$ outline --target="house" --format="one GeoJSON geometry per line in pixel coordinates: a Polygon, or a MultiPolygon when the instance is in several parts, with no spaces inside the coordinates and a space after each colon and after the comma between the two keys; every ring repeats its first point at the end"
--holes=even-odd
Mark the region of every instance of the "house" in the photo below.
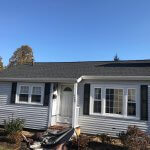
{"type": "Polygon", "coordinates": [[[112,61],[70,62],[36,62],[33,64],[19,65],[9,69],[7,69],[0,73],[0,124],[3,124],[3,120],[9,118],[13,113],[13,116],[25,119],[25,127],[33,129],[45,129],[50,126],[60,123],[66,123],[76,127],[80,126],[82,132],[91,134],[108,133],[114,136],[120,132],[126,130],[129,125],[137,125],[140,129],[149,133],[150,129],[150,103],[150,60],[129,60],[127,61],[120,61],[116,62],[112,61]]]}

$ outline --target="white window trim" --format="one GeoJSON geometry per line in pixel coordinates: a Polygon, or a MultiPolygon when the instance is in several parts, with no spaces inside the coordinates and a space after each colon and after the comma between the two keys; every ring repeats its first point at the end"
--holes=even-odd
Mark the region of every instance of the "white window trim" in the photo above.
{"type": "Polygon", "coordinates": [[[117,84],[106,84],[102,83],[104,84],[91,84],[90,95],[90,115],[103,116],[113,117],[120,118],[124,118],[128,119],[139,120],[140,118],[140,89],[138,85],[132,85],[128,84],[130,85],[124,84],[125,85],[117,84]],[[107,88],[118,89],[123,89],[123,105],[122,114],[114,114],[104,112],[107,110],[105,110],[106,104],[106,89],[109,89],[107,88]],[[127,116],[127,111],[128,95],[128,89],[135,89],[136,91],[136,116],[127,116]],[[93,112],[94,96],[94,89],[97,88],[101,88],[101,113],[95,113],[93,112]]]}
{"type": "MultiPolygon", "coordinates": [[[[105,101],[106,101],[106,89],[120,89],[123,90],[123,102],[122,102],[122,105],[124,104],[124,96],[125,94],[124,93],[125,93],[124,88],[121,87],[107,87],[103,89],[105,90],[105,101]]],[[[123,114],[113,114],[113,113],[106,113],[106,109],[105,109],[105,114],[106,116],[113,116],[114,117],[116,116],[116,117],[122,117],[123,116],[123,114]]],[[[124,113],[124,107],[122,106],[122,113],[124,113]]],[[[105,105],[105,108],[106,108],[106,105],[105,105]]],[[[105,103],[106,104],[106,103],[105,103]]]]}
{"type": "Polygon", "coordinates": [[[136,118],[134,117],[139,118],[137,117],[141,118],[138,116],[139,111],[138,107],[137,107],[139,103],[138,98],[138,89],[136,88],[127,88],[127,116],[130,118],[136,118]],[[128,116],[128,90],[131,89],[135,89],[135,96],[136,110],[136,116],[128,116]]]}
{"type": "Polygon", "coordinates": [[[90,90],[91,92],[90,96],[91,94],[90,98],[91,96],[90,100],[91,98],[90,103],[90,110],[91,114],[98,115],[100,115],[102,112],[102,87],[93,87],[93,90],[90,90]],[[96,88],[100,88],[101,90],[101,100],[98,101],[101,101],[101,113],[95,113],[94,110],[95,94],[96,93],[94,93],[96,88]],[[91,106],[92,106],[92,107],[91,108],[91,106]]]}
{"type": "Polygon", "coordinates": [[[17,83],[17,86],[16,99],[15,103],[17,104],[21,104],[36,105],[43,105],[44,97],[44,84],[34,83],[17,83]],[[29,86],[29,89],[28,102],[20,102],[19,99],[20,90],[21,86],[29,86]],[[41,87],[41,102],[40,103],[36,102],[31,102],[31,99],[33,87],[41,87]]]}

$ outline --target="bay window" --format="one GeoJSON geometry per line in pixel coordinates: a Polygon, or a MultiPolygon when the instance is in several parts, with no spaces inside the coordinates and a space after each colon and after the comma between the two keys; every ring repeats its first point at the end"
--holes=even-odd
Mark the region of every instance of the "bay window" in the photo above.
{"type": "Polygon", "coordinates": [[[21,84],[19,83],[17,87],[17,94],[16,103],[31,104],[42,104],[43,102],[44,89],[44,85],[42,84],[35,84],[29,83],[21,84]]]}

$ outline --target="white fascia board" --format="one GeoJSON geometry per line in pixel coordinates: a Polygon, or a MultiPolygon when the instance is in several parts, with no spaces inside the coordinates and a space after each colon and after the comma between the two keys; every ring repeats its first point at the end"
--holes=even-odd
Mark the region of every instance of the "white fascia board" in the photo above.
{"type": "Polygon", "coordinates": [[[81,77],[77,79],[77,81],[78,83],[82,81],[83,80],[141,80],[145,81],[150,80],[150,76],[81,76],[81,77]]]}
{"type": "Polygon", "coordinates": [[[71,83],[75,83],[76,81],[76,79],[72,78],[0,78],[0,81],[16,81],[20,82],[18,81],[32,82],[60,82],[71,83]]]}
{"type": "Polygon", "coordinates": [[[83,80],[141,80],[145,81],[150,80],[150,76],[81,76],[81,77],[77,79],[75,78],[0,78],[0,81],[8,81],[13,82],[11,81],[16,81],[20,82],[18,81],[33,82],[58,82],[73,83],[77,83],[75,82],[79,83],[83,80]]]}

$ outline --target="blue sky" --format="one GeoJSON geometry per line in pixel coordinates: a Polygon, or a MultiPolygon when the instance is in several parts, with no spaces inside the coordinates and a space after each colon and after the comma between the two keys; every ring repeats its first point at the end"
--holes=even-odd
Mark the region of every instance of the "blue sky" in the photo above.
{"type": "Polygon", "coordinates": [[[6,65],[13,52],[22,45],[27,44],[33,48],[35,59],[37,61],[73,61],[96,60],[112,60],[113,56],[117,53],[121,59],[150,59],[150,0],[0,0],[0,54],[3,58],[4,64],[6,65]]]}

